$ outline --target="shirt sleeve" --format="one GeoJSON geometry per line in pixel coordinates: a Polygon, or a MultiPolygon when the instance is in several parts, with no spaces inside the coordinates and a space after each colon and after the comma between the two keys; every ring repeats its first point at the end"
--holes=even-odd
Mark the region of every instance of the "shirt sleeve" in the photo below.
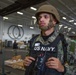
{"type": "Polygon", "coordinates": [[[64,75],[75,75],[76,69],[75,64],[76,66],[75,61],[75,55],[76,43],[75,41],[70,39],[71,38],[66,38],[67,44],[68,42],[67,51],[67,61],[64,66],[65,66],[66,71],[65,71],[64,75]]]}

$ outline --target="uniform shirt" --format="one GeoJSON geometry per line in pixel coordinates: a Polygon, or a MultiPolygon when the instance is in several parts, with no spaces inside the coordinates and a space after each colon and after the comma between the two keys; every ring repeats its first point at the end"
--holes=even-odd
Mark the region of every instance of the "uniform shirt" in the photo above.
{"type": "MultiPolygon", "coordinates": [[[[66,70],[65,72],[64,75],[73,75],[76,72],[76,67],[74,66],[74,60],[76,59],[74,58],[75,55],[74,52],[72,52],[72,50],[70,50],[71,42],[75,43],[75,46],[76,46],[76,43],[71,40],[70,38],[68,38],[65,36],[65,38],[68,44],[68,47],[67,47],[67,62],[64,65],[66,70]]],[[[41,34],[37,36],[37,38],[34,40],[34,42],[30,45],[33,46],[36,41],[40,41],[43,45],[48,45],[49,44],[49,42],[53,42],[56,38],[60,34],[54,31],[52,34],[53,34],[47,37],[44,37],[41,34]],[[45,38],[47,38],[46,40],[45,38]]],[[[60,61],[61,61],[62,64],[64,60],[63,60],[63,47],[62,47],[62,41],[60,40],[59,43],[57,44],[58,45],[57,47],[58,47],[58,54],[57,54],[57,58],[59,58],[60,61]]],[[[75,47],[76,48],[76,47],[75,47]]],[[[30,50],[31,50],[31,49],[30,50]]],[[[75,64],[76,65],[76,64],[75,64]]]]}

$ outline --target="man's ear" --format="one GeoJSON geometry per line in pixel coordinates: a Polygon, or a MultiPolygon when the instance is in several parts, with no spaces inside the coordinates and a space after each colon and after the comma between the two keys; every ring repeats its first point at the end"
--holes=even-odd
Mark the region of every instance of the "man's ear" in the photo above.
{"type": "Polygon", "coordinates": [[[55,24],[56,26],[57,21],[55,18],[53,21],[54,26],[55,24]]]}

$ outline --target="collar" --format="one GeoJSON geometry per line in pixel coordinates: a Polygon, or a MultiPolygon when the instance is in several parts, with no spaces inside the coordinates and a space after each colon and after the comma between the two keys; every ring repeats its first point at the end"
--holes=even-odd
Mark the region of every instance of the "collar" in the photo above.
{"type": "Polygon", "coordinates": [[[49,44],[49,42],[53,42],[58,35],[59,33],[55,31],[51,34],[50,34],[46,40],[44,40],[41,34],[37,37],[36,41],[39,41],[43,44],[49,44]]]}

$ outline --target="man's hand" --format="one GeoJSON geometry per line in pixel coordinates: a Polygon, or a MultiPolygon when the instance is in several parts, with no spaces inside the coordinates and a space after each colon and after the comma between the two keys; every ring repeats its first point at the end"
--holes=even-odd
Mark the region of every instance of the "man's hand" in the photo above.
{"type": "Polygon", "coordinates": [[[35,58],[29,56],[25,57],[24,62],[24,64],[23,62],[24,66],[28,66],[33,62],[31,61],[35,61],[35,58]]]}
{"type": "Polygon", "coordinates": [[[59,59],[54,57],[51,57],[47,60],[46,65],[48,68],[51,68],[55,69],[60,72],[64,72],[64,67],[61,63],[59,59]]]}

